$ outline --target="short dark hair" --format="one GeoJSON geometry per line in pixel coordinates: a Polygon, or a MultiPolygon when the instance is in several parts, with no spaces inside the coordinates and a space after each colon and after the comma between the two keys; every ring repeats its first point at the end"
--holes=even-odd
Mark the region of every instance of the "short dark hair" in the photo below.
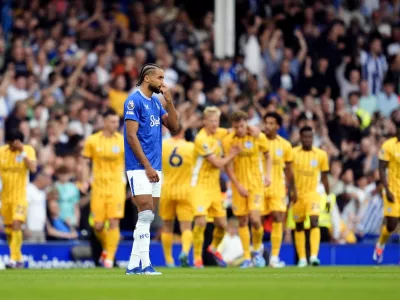
{"type": "Polygon", "coordinates": [[[305,126],[301,128],[300,131],[300,135],[306,132],[313,132],[313,129],[309,126],[305,126]]]}
{"type": "Polygon", "coordinates": [[[162,69],[159,65],[152,63],[148,63],[143,66],[140,72],[139,79],[137,86],[139,86],[143,83],[144,79],[145,76],[152,72],[156,69],[162,69]]]}
{"type": "Polygon", "coordinates": [[[184,129],[182,124],[180,122],[178,128],[176,131],[171,131],[171,136],[174,137],[179,135],[183,130],[184,129]]]}
{"type": "Polygon", "coordinates": [[[353,96],[361,97],[361,93],[357,91],[353,91],[348,94],[348,98],[351,98],[353,96]]]}
{"type": "Polygon", "coordinates": [[[108,108],[103,114],[103,118],[106,118],[111,115],[112,116],[116,116],[114,115],[118,116],[117,112],[113,109],[112,108],[108,108]]]}
{"type": "Polygon", "coordinates": [[[69,173],[69,169],[66,167],[68,166],[62,165],[57,168],[55,173],[59,176],[60,175],[64,175],[69,173]]]}
{"type": "Polygon", "coordinates": [[[234,122],[238,122],[243,120],[247,121],[248,117],[248,114],[245,112],[241,110],[234,112],[231,116],[231,121],[234,122]]]}
{"type": "Polygon", "coordinates": [[[279,113],[275,112],[268,112],[268,113],[264,115],[264,120],[266,120],[268,118],[274,118],[280,127],[281,125],[282,127],[283,119],[282,121],[282,117],[279,113]]]}
{"type": "Polygon", "coordinates": [[[24,141],[24,136],[22,132],[16,129],[13,129],[7,132],[6,131],[5,137],[5,141],[8,142],[14,142],[12,141],[18,140],[22,142],[24,141]]]}

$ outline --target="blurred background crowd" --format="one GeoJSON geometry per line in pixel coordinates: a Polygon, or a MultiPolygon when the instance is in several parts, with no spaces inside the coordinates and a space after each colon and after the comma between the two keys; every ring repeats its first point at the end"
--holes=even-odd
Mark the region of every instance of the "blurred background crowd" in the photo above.
{"type": "MultiPolygon", "coordinates": [[[[25,136],[26,142],[36,148],[40,172],[32,175],[29,187],[29,206],[26,238],[37,241],[48,239],[77,239],[79,231],[89,228],[88,213],[89,196],[80,192],[80,154],[85,138],[102,127],[102,112],[110,106],[123,116],[123,104],[128,94],[134,90],[142,64],[153,61],[164,68],[166,84],[172,91],[188,140],[193,140],[202,123],[201,112],[206,106],[215,105],[222,110],[221,127],[230,127],[229,114],[241,108],[249,113],[249,124],[262,127],[262,116],[269,111],[281,112],[284,121],[279,133],[294,145],[299,143],[299,127],[310,124],[315,130],[315,146],[321,147],[329,153],[331,164],[330,184],[337,197],[332,225],[332,242],[356,242],[351,236],[361,237],[378,233],[382,219],[382,204],[378,187],[378,151],[383,141],[396,132],[392,120],[400,121],[399,101],[400,85],[400,0],[236,0],[236,33],[235,56],[218,58],[214,54],[214,1],[134,0],[105,1],[63,0],[3,0],[1,6],[0,51],[0,145],[4,139],[4,133],[11,128],[19,128],[25,136]]],[[[126,201],[126,216],[121,225],[122,229],[131,230],[135,221],[134,207],[126,201]]],[[[224,175],[221,181],[229,205],[229,187],[224,175]]],[[[155,232],[161,223],[154,222],[155,232]]],[[[164,138],[171,136],[165,129],[164,138]]]]}

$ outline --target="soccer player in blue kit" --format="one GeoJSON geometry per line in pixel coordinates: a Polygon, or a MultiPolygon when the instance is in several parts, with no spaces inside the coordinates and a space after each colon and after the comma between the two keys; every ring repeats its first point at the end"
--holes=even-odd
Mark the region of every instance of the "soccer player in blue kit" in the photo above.
{"type": "Polygon", "coordinates": [[[154,218],[154,212],[160,197],[162,181],[161,167],[162,163],[162,125],[166,126],[171,132],[176,132],[179,128],[177,113],[173,104],[172,97],[164,83],[164,72],[160,67],[154,64],[145,64],[141,70],[138,83],[139,89],[128,97],[124,105],[124,128],[125,162],[126,171],[133,196],[133,200],[138,209],[138,219],[133,235],[134,240],[128,266],[126,270],[126,275],[162,275],[154,269],[151,264],[149,253],[150,239],[150,226],[154,218]],[[167,105],[164,109],[158,98],[152,94],[162,92],[167,105]]]}

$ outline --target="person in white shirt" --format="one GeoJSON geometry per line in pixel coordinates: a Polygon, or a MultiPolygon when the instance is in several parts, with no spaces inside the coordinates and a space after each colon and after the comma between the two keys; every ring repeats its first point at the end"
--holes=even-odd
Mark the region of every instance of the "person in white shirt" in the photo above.
{"type": "Polygon", "coordinates": [[[244,252],[241,240],[238,234],[238,220],[235,218],[229,218],[228,223],[227,232],[218,247],[218,251],[222,256],[224,261],[229,265],[236,265],[234,266],[240,265],[241,261],[243,261],[243,256],[244,252]]]}
{"type": "Polygon", "coordinates": [[[46,241],[45,236],[46,212],[46,189],[52,182],[51,176],[45,172],[41,172],[36,176],[35,180],[28,185],[27,192],[28,207],[27,212],[27,219],[25,233],[26,240],[29,242],[38,243],[43,243],[46,241]]]}
{"type": "Polygon", "coordinates": [[[16,102],[19,101],[25,100],[29,97],[29,93],[27,83],[27,79],[24,75],[18,74],[17,76],[16,74],[13,84],[10,85],[7,90],[7,94],[6,97],[10,107],[9,106],[10,112],[14,107],[16,102]]]}
{"type": "Polygon", "coordinates": [[[78,120],[74,120],[69,123],[67,130],[68,131],[70,135],[77,134],[85,137],[86,138],[91,135],[93,131],[93,127],[89,122],[89,110],[86,108],[82,108],[79,113],[79,118],[78,120]]]}

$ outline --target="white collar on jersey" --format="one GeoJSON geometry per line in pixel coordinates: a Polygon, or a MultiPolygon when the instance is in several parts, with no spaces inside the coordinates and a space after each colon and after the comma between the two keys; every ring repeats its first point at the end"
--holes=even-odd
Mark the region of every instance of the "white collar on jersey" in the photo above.
{"type": "Polygon", "coordinates": [[[147,97],[141,90],[140,87],[138,90],[141,95],[146,99],[150,101],[151,101],[151,98],[147,97]]]}

